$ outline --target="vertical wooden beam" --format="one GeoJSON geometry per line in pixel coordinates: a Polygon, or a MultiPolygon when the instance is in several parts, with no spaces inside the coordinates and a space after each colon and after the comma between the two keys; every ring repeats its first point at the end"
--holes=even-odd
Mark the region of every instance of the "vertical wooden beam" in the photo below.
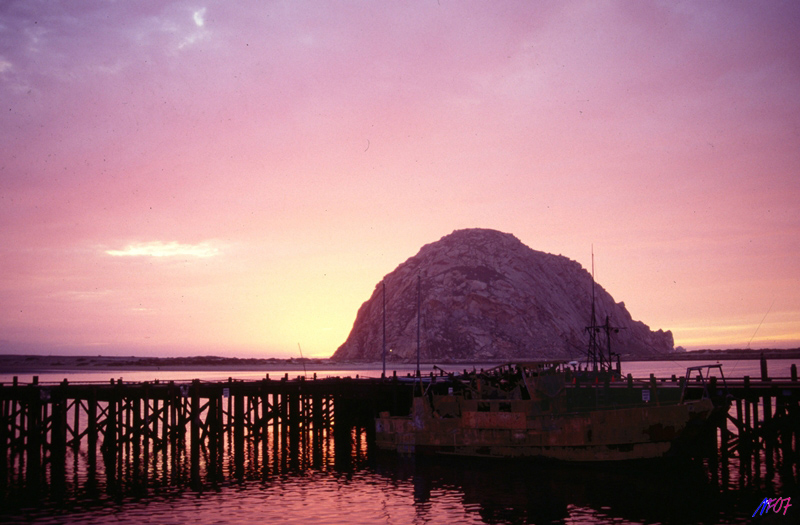
{"type": "Polygon", "coordinates": [[[240,384],[236,383],[237,388],[233,389],[231,393],[234,398],[234,414],[233,418],[234,432],[234,457],[236,477],[240,479],[243,475],[244,457],[244,421],[245,417],[244,410],[244,392],[239,388],[240,384]]]}
{"type": "Polygon", "coordinates": [[[764,440],[765,459],[768,477],[772,476],[774,467],[773,458],[774,451],[773,447],[773,443],[777,438],[777,434],[772,425],[772,399],[770,393],[768,392],[762,396],[763,414],[762,430],[761,434],[764,440]]]}
{"type": "Polygon", "coordinates": [[[42,432],[41,423],[42,405],[40,396],[41,392],[37,385],[38,381],[38,377],[34,376],[34,384],[29,386],[27,411],[28,409],[26,450],[27,454],[27,468],[26,479],[29,484],[37,484],[40,478],[41,460],[41,450],[42,432]]]}
{"type": "Polygon", "coordinates": [[[229,376],[227,386],[229,390],[229,394],[227,404],[227,426],[228,438],[230,442],[232,434],[233,414],[233,388],[232,390],[233,380],[229,376]]]}
{"type": "Polygon", "coordinates": [[[760,435],[762,426],[759,422],[758,397],[756,396],[752,403],[752,421],[753,437],[752,441],[754,466],[754,474],[757,479],[760,478],[761,453],[759,435],[760,435]]]}
{"type": "Polygon", "coordinates": [[[168,416],[168,444],[167,446],[173,474],[178,471],[179,456],[180,450],[178,444],[179,434],[178,430],[179,420],[178,412],[179,408],[178,406],[182,401],[178,387],[171,381],[169,384],[169,392],[168,396],[169,402],[169,409],[165,416],[168,416]]]}
{"type": "Polygon", "coordinates": [[[68,383],[66,378],[62,384],[54,391],[51,399],[52,413],[51,436],[50,440],[51,452],[51,473],[54,468],[63,470],[65,466],[67,441],[67,395],[68,383]]]}
{"type": "Polygon", "coordinates": [[[273,382],[271,383],[272,415],[272,452],[271,461],[274,471],[278,471],[280,463],[280,427],[279,421],[280,401],[279,386],[273,382]]]}
{"type": "Polygon", "coordinates": [[[268,440],[270,409],[269,401],[268,384],[267,379],[263,379],[260,385],[261,405],[262,415],[260,429],[261,436],[262,476],[265,480],[269,472],[269,438],[268,440]]]}
{"type": "Polygon", "coordinates": [[[151,415],[152,423],[151,431],[152,453],[152,468],[155,473],[158,463],[159,451],[161,447],[159,432],[160,428],[163,428],[161,417],[160,401],[158,397],[158,393],[154,391],[152,401],[152,411],[151,415]]]}
{"type": "Polygon", "coordinates": [[[141,414],[141,406],[142,402],[141,395],[141,387],[135,385],[130,388],[128,393],[129,419],[131,422],[128,429],[129,435],[132,441],[133,457],[133,470],[135,479],[138,479],[142,471],[142,456],[141,445],[143,430],[143,426],[141,414]]]}
{"type": "Polygon", "coordinates": [[[123,441],[124,445],[126,461],[130,460],[131,456],[131,448],[132,442],[131,438],[132,420],[132,406],[131,399],[129,396],[128,388],[127,385],[123,393],[120,401],[122,409],[124,413],[124,422],[120,427],[121,430],[120,437],[123,441]]]}
{"type": "Polygon", "coordinates": [[[209,394],[208,403],[208,415],[207,419],[209,447],[209,460],[210,464],[207,467],[207,475],[210,480],[215,481],[219,480],[219,469],[221,457],[220,450],[222,432],[221,417],[221,388],[219,391],[215,390],[209,394]]]}
{"type": "MultiPolygon", "coordinates": [[[[108,398],[106,421],[106,428],[103,443],[103,449],[107,476],[110,485],[113,485],[116,479],[116,463],[118,454],[117,431],[117,396],[118,388],[112,388],[108,398]]],[[[114,379],[111,379],[111,384],[114,385],[114,379]]]]}
{"type": "Polygon", "coordinates": [[[98,436],[97,413],[97,387],[92,386],[87,404],[87,458],[88,466],[91,471],[96,471],[96,460],[98,436]]]}
{"type": "Polygon", "coordinates": [[[155,425],[153,421],[151,421],[150,412],[150,386],[148,382],[145,382],[143,386],[142,403],[142,415],[141,420],[142,426],[141,431],[142,437],[143,459],[143,464],[145,476],[145,480],[149,477],[150,451],[150,440],[152,429],[151,425],[155,425]]]}
{"type": "Polygon", "coordinates": [[[73,447],[73,450],[77,452],[80,448],[81,438],[80,417],[80,413],[83,406],[81,400],[75,398],[73,404],[73,424],[72,428],[73,432],[73,439],[72,443],[73,447]]]}
{"type": "Polygon", "coordinates": [[[170,440],[169,431],[169,418],[172,408],[172,397],[173,393],[172,388],[174,387],[168,385],[167,392],[162,401],[161,416],[161,445],[164,458],[168,455],[168,445],[170,440]]]}
{"type": "Polygon", "coordinates": [[[51,410],[50,461],[50,481],[54,492],[59,493],[63,491],[66,479],[67,418],[67,397],[68,383],[66,378],[63,383],[53,392],[50,400],[51,410]]]}
{"type": "Polygon", "coordinates": [[[739,446],[741,451],[746,453],[748,463],[751,457],[754,434],[754,430],[751,421],[750,385],[750,376],[744,376],[744,390],[742,398],[744,413],[744,418],[743,422],[745,431],[744,434],[740,433],[739,446]]]}
{"type": "Polygon", "coordinates": [[[191,478],[194,484],[199,481],[199,460],[201,443],[200,442],[200,404],[199,381],[195,379],[192,383],[190,392],[191,400],[191,405],[189,414],[191,439],[190,442],[190,462],[191,478]]]}

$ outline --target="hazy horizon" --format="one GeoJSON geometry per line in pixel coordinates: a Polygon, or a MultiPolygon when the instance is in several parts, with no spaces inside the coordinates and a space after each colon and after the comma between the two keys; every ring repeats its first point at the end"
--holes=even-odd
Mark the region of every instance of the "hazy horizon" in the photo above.
{"type": "Polygon", "coordinates": [[[532,249],[567,256],[589,269],[594,246],[596,281],[652,330],[672,330],[676,346],[688,348],[800,348],[800,3],[771,1],[653,2],[461,2],[420,0],[400,3],[159,1],[82,3],[30,0],[5,2],[0,7],[0,315],[0,344],[86,354],[295,356],[328,357],[345,341],[359,308],[383,277],[425,245],[457,229],[479,227],[511,233],[532,249]]]}

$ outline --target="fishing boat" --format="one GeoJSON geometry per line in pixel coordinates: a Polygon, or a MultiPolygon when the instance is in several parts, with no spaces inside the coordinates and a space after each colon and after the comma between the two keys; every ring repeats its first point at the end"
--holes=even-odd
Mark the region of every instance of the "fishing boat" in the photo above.
{"type": "MultiPolygon", "coordinates": [[[[665,385],[654,380],[640,381],[622,377],[618,355],[615,367],[609,342],[607,352],[600,351],[594,340],[588,353],[592,361],[585,364],[557,360],[508,363],[488,370],[421,379],[408,416],[395,416],[383,411],[376,420],[376,443],[379,448],[406,454],[443,454],[492,457],[534,457],[581,462],[636,460],[656,458],[691,451],[715,408],[708,387],[712,371],[722,374],[721,365],[690,366],[685,377],[665,385]]],[[[605,325],[589,327],[592,333],[605,330],[609,340],[613,329],[606,318],[605,325]]]]}
{"type": "Polygon", "coordinates": [[[657,458],[679,452],[691,445],[714,409],[711,398],[685,399],[686,388],[639,388],[622,381],[612,384],[612,376],[582,373],[563,360],[505,364],[488,371],[428,383],[423,395],[414,397],[409,416],[393,416],[383,412],[376,420],[376,442],[378,447],[406,454],[447,454],[498,457],[538,457],[569,461],[593,462],[657,458]],[[442,384],[448,391],[440,392],[442,384]]]}

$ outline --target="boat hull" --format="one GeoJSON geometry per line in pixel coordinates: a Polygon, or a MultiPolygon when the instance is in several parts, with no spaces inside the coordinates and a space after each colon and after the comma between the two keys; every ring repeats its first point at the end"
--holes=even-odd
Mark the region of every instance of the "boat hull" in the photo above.
{"type": "Polygon", "coordinates": [[[376,444],[380,448],[407,454],[448,454],[481,457],[532,457],[581,462],[638,460],[663,457],[675,453],[698,435],[713,409],[713,404],[707,399],[671,405],[648,405],[556,414],[538,414],[530,410],[530,402],[518,401],[503,404],[504,411],[478,410],[476,404],[453,396],[443,396],[439,399],[415,398],[410,417],[393,417],[383,414],[376,421],[376,444]]]}

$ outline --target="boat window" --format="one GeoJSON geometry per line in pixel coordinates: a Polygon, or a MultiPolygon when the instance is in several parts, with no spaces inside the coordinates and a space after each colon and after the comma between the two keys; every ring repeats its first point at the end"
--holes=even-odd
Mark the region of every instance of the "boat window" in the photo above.
{"type": "Polygon", "coordinates": [[[502,412],[511,412],[511,403],[507,402],[500,402],[499,405],[499,411],[502,412]]]}
{"type": "Polygon", "coordinates": [[[488,412],[491,410],[491,406],[490,402],[484,401],[479,401],[477,404],[477,411],[480,412],[488,412]]]}

